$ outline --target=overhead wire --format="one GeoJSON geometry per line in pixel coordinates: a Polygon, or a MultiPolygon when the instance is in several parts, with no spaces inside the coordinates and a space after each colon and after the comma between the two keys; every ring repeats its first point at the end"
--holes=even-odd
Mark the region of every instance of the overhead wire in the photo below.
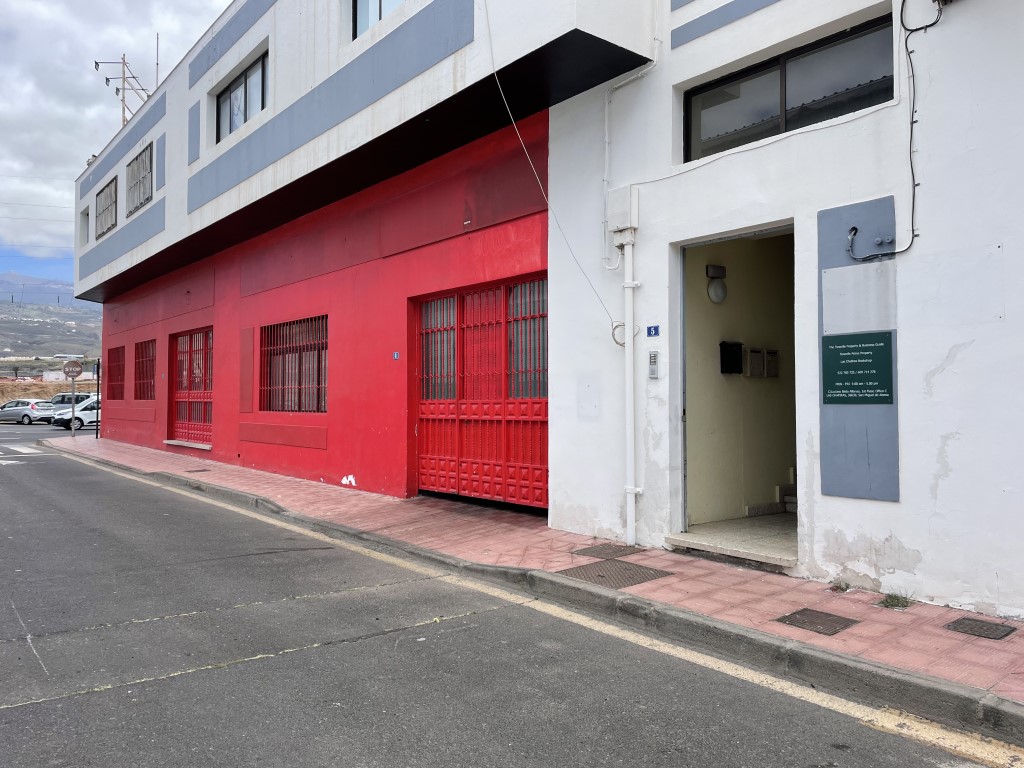
{"type": "Polygon", "coordinates": [[[0,205],[16,206],[39,207],[65,209],[73,209],[73,206],[64,206],[41,204],[14,202],[8,202],[0,201],[0,205]]]}
{"type": "Polygon", "coordinates": [[[917,87],[913,51],[910,46],[910,38],[916,33],[925,32],[939,23],[943,15],[943,4],[936,0],[937,9],[935,17],[926,24],[912,27],[906,23],[907,0],[901,0],[899,16],[900,27],[905,34],[903,38],[905,55],[908,66],[910,109],[910,119],[908,149],[908,157],[911,180],[911,238],[903,248],[857,256],[853,252],[853,238],[857,235],[856,228],[851,229],[848,253],[853,260],[861,262],[904,254],[910,250],[918,237],[916,213],[917,209],[917,190],[918,186],[916,165],[914,156],[915,138],[917,119],[917,87]]]}
{"type": "Polygon", "coordinates": [[[550,201],[533,160],[527,148],[507,99],[498,74],[494,50],[488,0],[483,1],[488,38],[488,45],[494,80],[519,142],[532,171],[537,184],[552,219],[568,250],[571,257],[610,321],[614,324],[614,318],[589,276],[583,268],[573,249],[569,240],[550,201]]]}

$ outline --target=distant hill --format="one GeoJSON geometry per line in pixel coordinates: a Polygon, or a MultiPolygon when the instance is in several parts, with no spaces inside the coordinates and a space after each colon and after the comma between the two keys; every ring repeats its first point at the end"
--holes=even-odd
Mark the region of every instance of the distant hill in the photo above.
{"type": "Polygon", "coordinates": [[[0,273],[0,304],[4,303],[39,304],[61,306],[72,306],[101,313],[101,306],[95,303],[74,299],[73,283],[36,277],[10,272],[0,273]]]}
{"type": "MultiPolygon", "coordinates": [[[[0,358],[16,356],[41,359],[31,368],[53,368],[52,356],[56,354],[81,354],[93,359],[100,354],[102,305],[73,299],[73,285],[67,282],[44,279],[9,272],[0,274],[0,358]]],[[[0,360],[0,376],[11,363],[0,360]]],[[[31,375],[26,369],[22,375],[31,375]]]]}

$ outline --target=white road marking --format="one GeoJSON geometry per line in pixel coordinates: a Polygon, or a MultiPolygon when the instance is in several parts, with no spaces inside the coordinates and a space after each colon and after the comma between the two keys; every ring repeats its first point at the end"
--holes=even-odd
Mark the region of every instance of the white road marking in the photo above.
{"type": "Polygon", "coordinates": [[[38,449],[26,446],[20,445],[10,445],[6,447],[18,453],[23,454],[39,454],[43,452],[38,449]]]}
{"type": "Polygon", "coordinates": [[[13,460],[0,460],[0,466],[15,465],[24,463],[24,462],[13,460]]]}
{"type": "Polygon", "coordinates": [[[854,719],[868,727],[915,741],[991,768],[1024,768],[1024,748],[972,733],[958,731],[900,711],[885,707],[877,708],[859,704],[821,691],[664,641],[538,599],[437,569],[421,565],[359,545],[333,538],[278,519],[272,518],[188,491],[171,487],[97,464],[85,458],[69,455],[73,459],[119,476],[163,489],[280,528],[421,574],[438,576],[440,580],[495,597],[507,602],[537,611],[591,630],[817,706],[854,719]]]}
{"type": "Polygon", "coordinates": [[[10,604],[18,620],[26,634],[26,640],[28,645],[37,659],[47,677],[49,677],[49,673],[34,645],[32,642],[32,636],[24,622],[12,598],[10,600],[10,604]]]}

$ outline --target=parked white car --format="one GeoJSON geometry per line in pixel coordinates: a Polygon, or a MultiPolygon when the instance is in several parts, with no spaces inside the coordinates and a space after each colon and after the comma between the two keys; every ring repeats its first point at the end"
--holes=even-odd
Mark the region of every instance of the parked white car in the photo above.
{"type": "Polygon", "coordinates": [[[54,413],[52,424],[70,430],[73,426],[76,430],[88,425],[100,424],[100,398],[94,395],[75,406],[73,420],[71,408],[67,408],[54,413]]]}

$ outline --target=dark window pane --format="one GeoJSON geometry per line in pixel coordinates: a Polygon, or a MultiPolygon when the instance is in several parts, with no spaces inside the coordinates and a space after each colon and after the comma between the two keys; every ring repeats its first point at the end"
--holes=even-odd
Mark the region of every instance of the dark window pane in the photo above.
{"type": "Polygon", "coordinates": [[[786,77],[786,130],[792,130],[883,103],[893,98],[893,78],[892,27],[888,25],[881,28],[790,60],[787,64],[786,77]]]}
{"type": "Polygon", "coordinates": [[[691,100],[691,148],[690,159],[696,159],[739,146],[780,133],[780,70],[776,67],[695,95],[691,100]]]}

